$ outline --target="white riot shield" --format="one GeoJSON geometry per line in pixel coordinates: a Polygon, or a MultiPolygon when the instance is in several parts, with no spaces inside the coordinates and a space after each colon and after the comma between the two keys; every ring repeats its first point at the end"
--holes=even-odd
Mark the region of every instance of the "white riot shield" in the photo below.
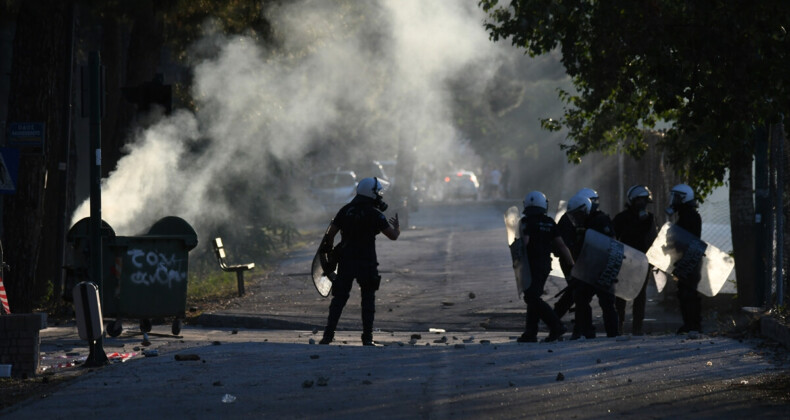
{"type": "Polygon", "coordinates": [[[591,229],[587,229],[582,249],[571,273],[573,277],[592,285],[601,290],[613,292],[616,296],[626,300],[632,300],[639,294],[646,278],[649,264],[645,254],[616,240],[591,229]]]}
{"type": "Polygon", "coordinates": [[[520,226],[521,214],[516,206],[512,206],[506,212],[504,216],[504,220],[507,233],[507,241],[510,250],[518,293],[520,297],[531,284],[531,275],[530,268],[526,252],[526,248],[522,243],[520,226]]]}
{"type": "Polygon", "coordinates": [[[649,261],[652,265],[668,274],[678,277],[687,277],[695,274],[699,270],[700,280],[697,290],[708,297],[715,296],[722,288],[734,267],[734,262],[733,258],[716,247],[705,242],[678,226],[671,223],[665,223],[650,248],[646,254],[649,261]]]}

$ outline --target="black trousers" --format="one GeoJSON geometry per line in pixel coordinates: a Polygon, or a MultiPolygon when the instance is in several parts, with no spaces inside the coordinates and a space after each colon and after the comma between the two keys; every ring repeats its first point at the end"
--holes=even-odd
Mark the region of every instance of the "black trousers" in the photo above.
{"type": "Polygon", "coordinates": [[[544,291],[545,284],[547,277],[545,277],[541,280],[537,282],[534,278],[528,289],[524,292],[524,300],[527,305],[526,318],[526,325],[524,335],[530,337],[536,337],[538,332],[538,324],[541,319],[552,332],[558,332],[562,327],[560,319],[555,313],[551,306],[542,299],[542,295],[544,291]]]}
{"type": "MultiPolygon", "coordinates": [[[[645,280],[639,293],[632,302],[632,332],[642,332],[645,314],[646,298],[646,287],[650,274],[650,270],[648,270],[645,280]]],[[[618,315],[619,325],[621,326],[624,324],[626,317],[625,313],[627,301],[618,297],[616,300],[616,307],[618,315]]],[[[621,334],[625,332],[620,327],[618,332],[621,334]]]]}
{"type": "Polygon", "coordinates": [[[700,281],[700,277],[698,274],[687,278],[678,278],[678,290],[677,294],[683,322],[683,326],[680,328],[690,331],[701,331],[701,296],[697,291],[697,287],[700,281]]]}
{"type": "Polygon", "coordinates": [[[350,296],[350,291],[355,278],[361,290],[361,312],[363,328],[363,336],[372,337],[373,324],[375,315],[375,293],[379,286],[380,280],[376,266],[348,263],[341,263],[338,268],[338,273],[332,287],[332,299],[330,304],[327,325],[324,331],[324,336],[333,337],[342,312],[350,296]]]}
{"type": "Polygon", "coordinates": [[[574,336],[583,335],[590,338],[595,336],[592,320],[592,310],[590,304],[594,295],[598,297],[598,301],[603,313],[604,326],[608,337],[613,337],[617,336],[619,320],[615,305],[615,297],[613,293],[601,290],[585,282],[578,281],[574,290],[574,299],[576,306],[576,312],[574,330],[574,336]]]}

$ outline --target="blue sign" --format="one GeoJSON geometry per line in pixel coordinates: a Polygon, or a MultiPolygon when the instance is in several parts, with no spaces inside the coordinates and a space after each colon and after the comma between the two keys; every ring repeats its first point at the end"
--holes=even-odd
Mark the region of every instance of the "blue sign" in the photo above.
{"type": "Polygon", "coordinates": [[[20,158],[20,151],[16,148],[0,148],[0,194],[14,194],[16,191],[20,158]]]}
{"type": "Polygon", "coordinates": [[[12,146],[23,147],[42,147],[45,136],[45,123],[41,122],[11,122],[8,126],[8,134],[7,136],[8,144],[12,146]]]}

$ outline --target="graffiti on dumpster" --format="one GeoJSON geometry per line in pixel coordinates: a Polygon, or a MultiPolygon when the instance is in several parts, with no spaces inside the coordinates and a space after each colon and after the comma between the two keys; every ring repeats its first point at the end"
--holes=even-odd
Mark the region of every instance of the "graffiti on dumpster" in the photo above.
{"type": "Polygon", "coordinates": [[[175,255],[168,257],[164,254],[153,251],[146,251],[139,249],[130,249],[127,252],[136,271],[131,274],[130,279],[133,283],[147,286],[156,284],[158,283],[172,288],[172,284],[187,280],[187,272],[186,267],[183,267],[185,260],[177,259],[175,255]]]}

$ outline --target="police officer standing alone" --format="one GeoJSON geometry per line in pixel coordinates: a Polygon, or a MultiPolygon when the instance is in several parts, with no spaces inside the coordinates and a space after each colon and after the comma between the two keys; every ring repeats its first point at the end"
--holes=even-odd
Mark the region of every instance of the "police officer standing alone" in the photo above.
{"type": "Polygon", "coordinates": [[[549,336],[543,341],[550,342],[560,339],[566,330],[552,308],[541,297],[544,292],[545,283],[551,270],[551,254],[553,248],[565,263],[572,267],[574,262],[570,252],[564,243],[558,231],[555,221],[546,215],[548,207],[548,201],[545,195],[539,191],[531,191],[524,199],[524,205],[523,216],[519,224],[521,236],[525,247],[530,269],[531,281],[530,285],[524,292],[524,299],[527,306],[525,332],[516,341],[521,342],[537,342],[537,336],[539,319],[543,321],[550,329],[549,336]]]}
{"type": "MultiPolygon", "coordinates": [[[[701,298],[697,290],[701,277],[698,262],[695,268],[691,270],[689,274],[672,274],[677,277],[678,295],[679,304],[683,321],[683,325],[678,329],[677,334],[687,333],[693,331],[702,332],[701,325],[701,298]]],[[[670,204],[665,211],[670,216],[677,213],[678,217],[675,224],[687,231],[697,238],[701,238],[701,230],[702,224],[701,217],[697,210],[697,206],[693,190],[687,184],[678,184],[670,190],[670,204]]]]}
{"type": "MultiPolygon", "coordinates": [[[[648,187],[641,185],[634,185],[628,189],[626,194],[627,198],[626,208],[614,217],[613,222],[616,238],[623,243],[632,247],[641,252],[647,252],[657,235],[657,229],[654,214],[647,210],[647,205],[652,202],[652,195],[648,187]]],[[[643,335],[643,324],[645,312],[646,296],[646,285],[651,271],[648,270],[639,293],[632,302],[632,335],[643,335]]],[[[617,297],[616,302],[619,324],[618,333],[623,335],[627,300],[617,297]]]]}
{"type": "Polygon", "coordinates": [[[375,236],[382,233],[391,240],[397,240],[400,233],[398,215],[388,221],[382,212],[388,207],[382,200],[382,184],[375,178],[364,178],[358,183],[355,198],[338,211],[324,237],[320,248],[321,252],[334,253],[338,261],[338,271],[332,286],[332,296],[327,323],[320,344],[328,344],[333,341],[336,328],[343,309],[347,302],[355,278],[361,290],[361,310],[363,329],[361,339],[364,346],[375,346],[372,333],[375,310],[375,293],[379,286],[381,278],[378,273],[378,264],[375,246],[375,236]],[[339,231],[342,239],[333,251],[334,238],[339,231]]]}

